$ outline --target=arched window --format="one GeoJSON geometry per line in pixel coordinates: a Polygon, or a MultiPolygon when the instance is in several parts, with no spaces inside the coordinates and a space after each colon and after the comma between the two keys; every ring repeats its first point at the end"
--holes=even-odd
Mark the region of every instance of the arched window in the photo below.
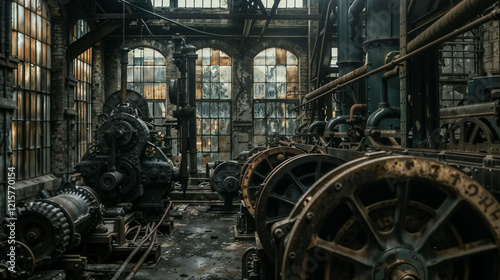
{"type": "Polygon", "coordinates": [[[219,50],[211,48],[204,48],[197,51],[198,57],[196,64],[196,94],[197,102],[196,106],[197,116],[197,139],[198,161],[204,166],[208,161],[225,160],[231,160],[231,132],[230,128],[231,112],[231,58],[225,53],[219,50]]]}
{"type": "Polygon", "coordinates": [[[50,136],[50,96],[51,52],[51,27],[48,4],[43,0],[33,1],[15,0],[12,4],[12,55],[18,57],[20,61],[17,68],[14,72],[14,83],[16,87],[14,97],[18,105],[18,110],[14,112],[12,124],[12,146],[13,154],[12,158],[18,180],[31,178],[49,173],[51,169],[50,136]]]}
{"type": "Polygon", "coordinates": [[[162,124],[167,116],[166,107],[167,84],[166,81],[166,59],[161,53],[151,48],[135,48],[130,51],[128,55],[127,84],[127,88],[136,91],[144,96],[148,100],[149,112],[155,124],[162,124]]]}
{"type": "MultiPolygon", "coordinates": [[[[75,161],[78,163],[86,151],[89,145],[92,141],[91,127],[92,81],[92,48],[89,48],[73,60],[73,70],[74,76],[78,81],[74,96],[76,110],[78,114],[76,121],[76,154],[75,161]]],[[[78,20],[73,29],[72,40],[74,42],[90,31],[88,24],[82,20],[78,20]]]]}
{"type": "Polygon", "coordinates": [[[289,137],[295,135],[296,123],[296,111],[291,109],[299,104],[299,98],[299,73],[298,60],[296,56],[291,52],[281,48],[268,48],[257,55],[254,59],[254,83],[253,98],[254,102],[253,106],[254,126],[254,146],[267,144],[267,137],[276,133],[289,137]]]}

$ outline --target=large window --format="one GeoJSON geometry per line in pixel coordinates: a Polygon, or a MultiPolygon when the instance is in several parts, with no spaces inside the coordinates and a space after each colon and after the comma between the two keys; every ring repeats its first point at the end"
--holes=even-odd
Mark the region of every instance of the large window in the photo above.
{"type": "Polygon", "coordinates": [[[166,59],[161,53],[151,48],[135,48],[130,51],[128,55],[127,88],[136,91],[144,96],[148,100],[149,112],[155,124],[163,124],[166,117],[166,96],[167,92],[166,73],[166,59]]]}
{"type": "MultiPolygon", "coordinates": [[[[281,0],[278,6],[278,8],[300,8],[304,7],[304,0],[281,0]]],[[[272,7],[274,4],[275,0],[262,0],[263,5],[267,8],[272,8],[272,7]]]]}
{"type": "Polygon", "coordinates": [[[18,57],[20,61],[17,68],[14,72],[14,82],[16,86],[14,97],[18,105],[18,110],[13,114],[12,133],[13,165],[16,169],[17,179],[27,179],[49,173],[51,168],[50,163],[51,159],[50,146],[50,86],[51,52],[51,26],[48,6],[44,0],[33,0],[29,1],[15,0],[12,4],[12,55],[18,57]]]}
{"type": "Polygon", "coordinates": [[[231,139],[230,135],[231,105],[231,59],[227,54],[219,50],[210,48],[204,48],[197,51],[198,57],[196,64],[196,94],[197,102],[196,106],[197,114],[197,136],[198,161],[203,165],[208,161],[231,160],[231,139]]]}
{"type": "MultiPolygon", "coordinates": [[[[92,141],[91,124],[92,84],[92,48],[89,48],[75,59],[73,61],[73,72],[75,77],[78,81],[74,96],[75,104],[78,115],[76,122],[76,154],[75,161],[78,163],[86,151],[89,145],[92,141]]],[[[90,31],[88,24],[85,21],[79,20],[74,27],[72,36],[73,42],[77,40],[90,31]]]]}
{"type": "Polygon", "coordinates": [[[298,105],[299,101],[299,70],[297,57],[291,52],[281,48],[269,48],[259,53],[254,59],[254,88],[253,95],[254,101],[253,105],[254,127],[254,146],[267,144],[266,139],[270,136],[276,133],[280,135],[289,137],[295,135],[296,123],[296,112],[292,108],[298,105]]]}
{"type": "Polygon", "coordinates": [[[479,39],[475,30],[460,35],[452,41],[444,43],[439,53],[440,59],[440,73],[439,82],[440,86],[441,106],[446,107],[453,107],[458,105],[466,96],[467,81],[469,80],[469,76],[479,73],[479,39]]]}

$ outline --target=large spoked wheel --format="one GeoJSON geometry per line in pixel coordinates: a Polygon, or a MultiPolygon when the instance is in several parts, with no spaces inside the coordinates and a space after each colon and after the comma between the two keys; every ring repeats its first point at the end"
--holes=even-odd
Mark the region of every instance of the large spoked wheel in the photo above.
{"type": "Polygon", "coordinates": [[[327,176],[315,185],[322,185],[298,217],[287,239],[281,271],[283,279],[351,279],[400,280],[455,279],[459,280],[488,279],[500,279],[500,205],[490,193],[477,182],[457,169],[428,159],[404,157],[385,157],[365,162],[336,174],[332,177],[327,176]]]}
{"type": "Polygon", "coordinates": [[[334,156],[321,154],[304,154],[289,159],[279,165],[268,175],[259,192],[259,196],[255,207],[256,217],[256,229],[263,247],[271,260],[274,258],[275,248],[271,228],[273,224],[288,217],[297,202],[320,177],[344,163],[345,161],[334,156]]]}
{"type": "Polygon", "coordinates": [[[450,127],[446,132],[442,140],[441,147],[443,149],[479,152],[491,152],[495,143],[498,138],[490,127],[482,120],[477,118],[469,117],[458,121],[452,125],[450,127]]]}
{"type": "Polygon", "coordinates": [[[263,183],[268,174],[281,163],[288,159],[297,155],[306,153],[304,151],[290,147],[275,147],[277,148],[272,148],[255,155],[254,159],[249,164],[240,182],[241,189],[244,202],[247,209],[252,216],[255,217],[255,204],[260,184],[263,183]]]}

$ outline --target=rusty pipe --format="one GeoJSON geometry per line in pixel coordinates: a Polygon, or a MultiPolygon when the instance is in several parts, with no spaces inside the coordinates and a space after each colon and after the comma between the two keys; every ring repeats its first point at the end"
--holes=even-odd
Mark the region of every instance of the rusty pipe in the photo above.
{"type": "MultiPolygon", "coordinates": [[[[315,93],[315,96],[311,96],[309,100],[291,109],[298,109],[333,91],[342,87],[383,71],[387,71],[392,69],[400,63],[405,61],[425,51],[430,48],[434,47],[455,37],[481,25],[492,20],[499,19],[500,17],[500,9],[496,9],[488,14],[456,30],[442,37],[403,56],[398,56],[392,61],[366,73],[356,76],[344,83],[329,88],[320,92],[315,92],[321,90],[320,88],[308,94],[308,95],[315,93]]],[[[321,88],[325,87],[333,82],[333,81],[321,88]]],[[[342,76],[338,79],[344,78],[342,76]]]]}
{"type": "Polygon", "coordinates": [[[345,83],[366,73],[367,69],[367,65],[364,65],[360,67],[351,72],[350,72],[343,76],[338,78],[335,80],[326,84],[315,90],[307,94],[305,97],[306,101],[316,97],[325,92],[343,83],[345,83]]]}
{"type": "Polygon", "coordinates": [[[355,104],[351,107],[350,112],[350,117],[348,121],[349,122],[354,122],[355,120],[354,116],[356,111],[356,110],[360,110],[362,112],[366,112],[367,108],[367,105],[365,104],[355,104]]]}
{"type": "Polygon", "coordinates": [[[121,104],[126,104],[127,102],[127,75],[128,55],[129,49],[124,47],[122,50],[121,55],[121,104]]]}
{"type": "Polygon", "coordinates": [[[148,247],[144,254],[142,256],[133,268],[129,274],[125,279],[125,280],[129,280],[133,279],[133,278],[139,269],[140,267],[144,262],[152,250],[157,240],[157,231],[155,231],[148,247]]]}
{"type": "Polygon", "coordinates": [[[498,1],[496,0],[464,0],[451,9],[443,16],[424,31],[408,43],[407,47],[407,51],[410,52],[449,33],[473,18],[498,1]]]}
{"type": "Polygon", "coordinates": [[[158,223],[151,231],[137,246],[129,255],[125,261],[122,264],[118,270],[114,275],[111,280],[117,280],[121,275],[124,271],[126,267],[130,262],[135,255],[142,247],[145,243],[163,222],[167,215],[172,205],[172,202],[170,201],[168,206],[167,206],[164,214],[158,223]]]}

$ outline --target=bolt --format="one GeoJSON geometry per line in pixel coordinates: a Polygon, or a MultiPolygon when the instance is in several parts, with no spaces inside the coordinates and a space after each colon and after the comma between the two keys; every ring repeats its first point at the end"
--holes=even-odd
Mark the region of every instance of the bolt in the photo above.
{"type": "Polygon", "coordinates": [[[281,239],[282,238],[284,234],[282,230],[278,228],[278,230],[277,228],[274,232],[274,234],[277,239],[281,239]]]}
{"type": "Polygon", "coordinates": [[[335,190],[340,191],[343,187],[343,185],[342,184],[337,182],[337,183],[334,184],[334,186],[335,190]]]}
{"type": "Polygon", "coordinates": [[[290,261],[294,261],[296,258],[296,254],[294,252],[290,252],[292,253],[289,253],[288,257],[290,261]]]}
{"type": "Polygon", "coordinates": [[[309,212],[306,214],[306,218],[308,221],[312,221],[313,217],[314,219],[314,214],[310,212],[309,212]]]}

